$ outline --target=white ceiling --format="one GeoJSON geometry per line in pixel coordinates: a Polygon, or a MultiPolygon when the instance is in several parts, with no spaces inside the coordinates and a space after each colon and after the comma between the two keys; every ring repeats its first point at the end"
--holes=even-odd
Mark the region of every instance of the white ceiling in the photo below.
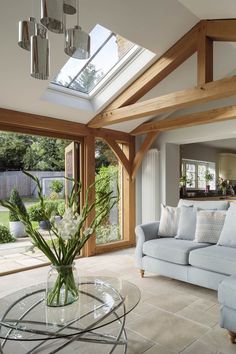
{"type": "Polygon", "coordinates": [[[230,139],[226,139],[211,141],[209,141],[202,143],[204,145],[216,148],[225,150],[236,151],[236,138],[232,138],[230,139]]]}
{"type": "MultiPolygon", "coordinates": [[[[98,23],[136,43],[156,53],[158,57],[162,54],[202,18],[231,18],[236,11],[236,0],[150,0],[146,1],[140,0],[80,0],[80,21],[83,28],[88,32],[98,23]]],[[[33,15],[39,16],[39,0],[1,0],[0,5],[0,27],[1,59],[0,72],[1,84],[0,107],[38,114],[85,123],[89,121],[93,116],[92,112],[81,111],[78,107],[71,108],[45,101],[41,99],[50,81],[42,81],[31,78],[29,74],[30,62],[29,53],[19,48],[17,44],[18,21],[33,15]],[[32,10],[32,1],[34,5],[32,10]]],[[[179,89],[190,87],[196,84],[196,60],[194,56],[185,63],[148,94],[145,98],[153,97],[179,89]]],[[[214,78],[223,77],[236,69],[236,48],[229,44],[218,43],[215,47],[215,67],[214,78]]],[[[63,51],[63,36],[50,33],[51,45],[51,79],[68,59],[63,51]]],[[[130,131],[144,120],[139,120],[112,126],[110,128],[126,131],[130,131]]]]}

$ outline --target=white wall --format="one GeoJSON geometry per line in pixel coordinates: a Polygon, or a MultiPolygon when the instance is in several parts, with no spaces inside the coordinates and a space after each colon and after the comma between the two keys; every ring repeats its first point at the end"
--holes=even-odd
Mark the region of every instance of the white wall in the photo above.
{"type": "MultiPolygon", "coordinates": [[[[175,130],[160,134],[152,146],[156,148],[160,151],[160,163],[159,180],[157,181],[160,190],[159,203],[163,203],[171,205],[176,205],[179,197],[179,165],[180,161],[179,150],[179,145],[184,144],[196,143],[231,138],[236,138],[236,119],[233,120],[200,126],[175,130]]],[[[140,197],[141,193],[140,184],[141,186],[141,175],[139,170],[136,182],[136,192],[137,204],[136,208],[137,212],[137,224],[139,224],[141,220],[139,215],[142,201],[140,197]]],[[[142,140],[140,137],[136,140],[139,141],[139,147],[142,140]]]]}

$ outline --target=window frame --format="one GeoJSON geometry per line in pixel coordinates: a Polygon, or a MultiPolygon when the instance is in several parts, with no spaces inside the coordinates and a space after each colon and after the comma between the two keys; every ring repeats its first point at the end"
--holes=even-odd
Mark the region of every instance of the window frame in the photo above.
{"type": "Polygon", "coordinates": [[[191,164],[195,166],[195,173],[194,171],[195,179],[195,186],[187,186],[185,187],[189,190],[197,190],[201,191],[205,190],[206,186],[202,187],[199,187],[199,182],[198,167],[201,166],[205,166],[207,171],[208,168],[214,169],[214,180],[211,182],[214,183],[214,188],[211,187],[211,190],[216,190],[216,163],[211,161],[204,161],[188,159],[182,159],[181,166],[182,175],[186,175],[186,166],[187,164],[191,164]]]}

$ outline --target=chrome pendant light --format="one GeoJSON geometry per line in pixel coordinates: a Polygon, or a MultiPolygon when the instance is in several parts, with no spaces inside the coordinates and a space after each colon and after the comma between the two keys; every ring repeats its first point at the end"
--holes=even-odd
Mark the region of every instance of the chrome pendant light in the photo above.
{"type": "Polygon", "coordinates": [[[37,79],[46,80],[48,79],[49,75],[49,42],[47,38],[47,31],[42,25],[38,24],[37,27],[37,35],[35,35],[31,36],[31,76],[37,79]]]}
{"type": "Polygon", "coordinates": [[[65,48],[64,50],[67,55],[74,58],[79,59],[88,59],[90,55],[90,35],[83,31],[79,25],[79,7],[78,0],[77,1],[77,25],[73,27],[75,28],[67,29],[65,32],[65,48]]]}
{"type": "Polygon", "coordinates": [[[48,30],[53,32],[56,33],[64,33],[65,29],[65,14],[63,10],[63,6],[64,4],[63,0],[41,0],[41,17],[40,21],[48,30]]]}
{"type": "Polygon", "coordinates": [[[64,0],[63,9],[64,13],[70,15],[74,15],[76,12],[76,0],[64,0]]]}
{"type": "Polygon", "coordinates": [[[37,28],[36,24],[36,20],[34,17],[30,17],[29,20],[23,21],[19,21],[19,32],[18,45],[22,48],[26,50],[30,51],[30,38],[31,36],[36,34],[36,28],[37,28]]]}

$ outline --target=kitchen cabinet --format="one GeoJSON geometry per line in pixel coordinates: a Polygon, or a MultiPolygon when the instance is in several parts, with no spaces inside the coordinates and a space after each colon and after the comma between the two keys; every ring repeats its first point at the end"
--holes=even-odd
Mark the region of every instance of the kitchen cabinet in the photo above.
{"type": "Polygon", "coordinates": [[[220,153],[219,156],[219,176],[226,180],[236,180],[236,154],[228,153],[220,153]]]}

